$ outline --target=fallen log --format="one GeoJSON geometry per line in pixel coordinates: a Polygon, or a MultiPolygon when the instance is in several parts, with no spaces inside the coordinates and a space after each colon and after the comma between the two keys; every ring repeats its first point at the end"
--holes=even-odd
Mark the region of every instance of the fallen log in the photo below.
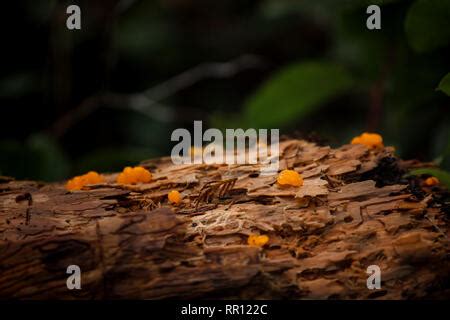
{"type": "Polygon", "coordinates": [[[105,175],[106,183],[88,186],[80,191],[67,191],[62,183],[49,184],[32,181],[17,181],[3,177],[0,182],[0,298],[39,299],[121,299],[204,298],[287,299],[385,299],[450,298],[449,229],[448,204],[441,201],[444,188],[423,186],[420,178],[405,178],[404,174],[414,163],[395,158],[392,148],[367,149],[364,145],[345,145],[336,149],[300,140],[287,140],[280,144],[280,169],[294,169],[304,177],[304,184],[300,187],[280,187],[276,182],[276,176],[259,176],[259,165],[173,165],[169,157],[141,163],[153,173],[151,183],[135,185],[120,185],[115,183],[116,174],[105,175]],[[70,265],[80,266],[81,274],[81,290],[69,290],[65,283],[69,275],[65,272],[70,265]],[[372,265],[380,266],[382,288],[373,290],[367,288],[367,268],[372,265]],[[255,234],[268,235],[269,241],[264,247],[248,245],[247,237],[255,234]],[[177,206],[167,203],[167,193],[173,189],[180,191],[184,200],[177,206]]]}

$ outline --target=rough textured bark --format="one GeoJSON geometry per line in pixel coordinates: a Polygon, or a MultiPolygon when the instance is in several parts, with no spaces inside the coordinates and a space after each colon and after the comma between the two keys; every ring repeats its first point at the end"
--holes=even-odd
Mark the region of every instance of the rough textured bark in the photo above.
{"type": "Polygon", "coordinates": [[[259,176],[259,165],[173,165],[168,157],[141,163],[152,171],[154,179],[151,183],[132,186],[114,184],[115,174],[107,175],[107,182],[101,185],[92,185],[81,191],[68,192],[61,183],[50,184],[28,181],[0,180],[0,298],[7,298],[270,298],[319,298],[364,299],[449,298],[449,237],[448,204],[442,201],[444,189],[423,186],[420,179],[403,177],[405,170],[417,164],[396,159],[391,148],[370,150],[362,145],[347,145],[334,149],[299,140],[289,140],[281,143],[281,168],[295,168],[306,180],[302,187],[281,187],[276,184],[276,176],[259,176]],[[68,290],[66,286],[66,267],[74,264],[80,266],[82,273],[82,290],[68,290]],[[382,273],[382,290],[369,290],[366,285],[368,265],[379,265],[382,273]],[[267,234],[270,242],[262,248],[247,245],[247,237],[251,234],[267,234]],[[167,192],[177,188],[184,196],[183,202],[176,207],[167,203],[167,192]]]}

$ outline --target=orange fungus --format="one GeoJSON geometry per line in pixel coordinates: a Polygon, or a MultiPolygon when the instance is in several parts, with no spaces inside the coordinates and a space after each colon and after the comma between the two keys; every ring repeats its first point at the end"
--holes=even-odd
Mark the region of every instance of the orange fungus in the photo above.
{"type": "Polygon", "coordinates": [[[136,167],[125,167],[123,171],[118,175],[117,179],[117,183],[122,184],[130,184],[143,183],[147,183],[151,181],[152,177],[151,173],[146,169],[142,167],[138,166],[136,167]]]}
{"type": "Polygon", "coordinates": [[[434,186],[439,184],[440,182],[438,178],[434,177],[430,177],[425,180],[425,185],[428,186],[434,186]]]}
{"type": "Polygon", "coordinates": [[[252,246],[256,246],[261,247],[268,243],[269,239],[270,238],[266,235],[250,235],[248,238],[248,245],[252,246]]]}
{"type": "Polygon", "coordinates": [[[169,202],[173,203],[174,204],[178,204],[180,203],[182,198],[180,193],[176,190],[173,190],[168,193],[168,198],[169,202]]]}
{"type": "Polygon", "coordinates": [[[69,190],[81,190],[85,185],[101,183],[103,182],[103,177],[95,171],[91,171],[83,175],[77,176],[69,180],[66,184],[66,189],[69,190]]]}
{"type": "Polygon", "coordinates": [[[369,133],[365,132],[359,136],[353,138],[351,142],[351,144],[361,144],[365,145],[370,148],[384,147],[383,146],[383,140],[381,135],[374,133],[369,133]]]}
{"type": "Polygon", "coordinates": [[[301,186],[303,185],[303,180],[300,174],[293,170],[282,170],[277,179],[278,184],[281,185],[301,186]]]}

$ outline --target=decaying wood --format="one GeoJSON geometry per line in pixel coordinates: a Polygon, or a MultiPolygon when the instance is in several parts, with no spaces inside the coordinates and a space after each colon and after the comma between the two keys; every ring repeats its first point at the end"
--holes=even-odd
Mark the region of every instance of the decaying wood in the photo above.
{"type": "Polygon", "coordinates": [[[439,202],[436,197],[440,189],[421,186],[402,177],[410,163],[394,158],[392,148],[369,150],[361,145],[347,145],[334,149],[299,140],[290,140],[280,143],[281,169],[296,169],[305,179],[303,187],[281,187],[276,184],[276,176],[260,176],[259,165],[173,165],[168,157],[142,162],[153,174],[153,182],[146,184],[127,186],[115,184],[115,174],[107,175],[107,183],[87,187],[82,191],[68,192],[61,183],[47,184],[29,181],[0,180],[0,298],[215,298],[316,298],[365,299],[448,298],[450,273],[448,204],[439,202]],[[66,286],[68,265],[79,265],[82,272],[82,290],[68,290],[66,286]],[[378,265],[382,273],[382,289],[368,290],[366,268],[371,265],[378,265]],[[251,234],[267,234],[271,240],[264,248],[249,246],[246,239],[251,234]],[[174,188],[183,194],[183,202],[176,207],[167,203],[167,192],[174,188]]]}

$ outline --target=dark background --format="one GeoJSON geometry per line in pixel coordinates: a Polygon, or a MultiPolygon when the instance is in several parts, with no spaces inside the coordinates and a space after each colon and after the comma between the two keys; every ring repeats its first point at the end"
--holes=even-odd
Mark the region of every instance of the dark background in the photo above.
{"type": "Polygon", "coordinates": [[[450,169],[450,87],[450,78],[443,79],[450,70],[450,0],[444,0],[324,0],[313,1],[263,0],[216,1],[206,0],[38,1],[22,0],[1,9],[1,37],[2,65],[0,77],[0,175],[54,181],[90,170],[113,171],[147,158],[168,155],[174,144],[170,140],[171,131],[179,127],[192,128],[194,120],[203,120],[205,127],[233,128],[242,127],[280,128],[282,134],[318,139],[332,145],[342,144],[364,131],[373,131],[382,134],[386,144],[395,146],[401,157],[439,162],[443,168],[450,169]],[[70,3],[81,6],[82,30],[69,31],[66,27],[66,8],[70,3]],[[366,28],[367,4],[380,4],[382,12],[382,29],[370,31],[366,28]]]}

